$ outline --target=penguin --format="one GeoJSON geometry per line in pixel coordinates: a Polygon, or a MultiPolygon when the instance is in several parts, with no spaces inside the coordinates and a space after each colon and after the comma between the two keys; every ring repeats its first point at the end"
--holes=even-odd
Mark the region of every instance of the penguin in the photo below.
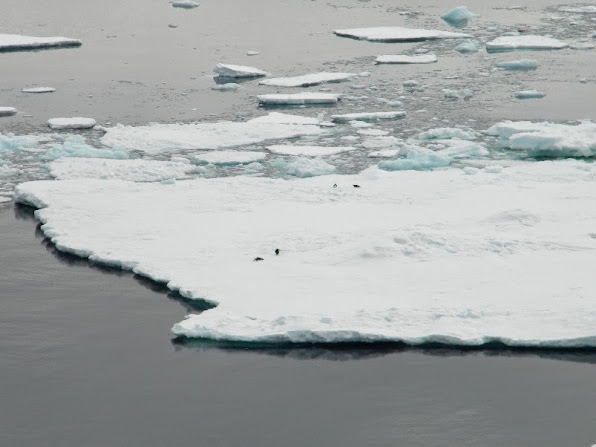
{"type": "Polygon", "coordinates": [[[354,184],[353,187],[356,188],[360,188],[360,185],[354,184]]]}
{"type": "Polygon", "coordinates": [[[260,257],[256,257],[252,260],[255,261],[263,261],[264,259],[260,257]]]}
{"type": "Polygon", "coordinates": [[[275,254],[278,255],[279,255],[280,251],[278,248],[276,249],[275,250],[275,254]]]}
{"type": "Polygon", "coordinates": [[[334,184],[333,187],[336,188],[337,186],[337,184],[334,184]]]}

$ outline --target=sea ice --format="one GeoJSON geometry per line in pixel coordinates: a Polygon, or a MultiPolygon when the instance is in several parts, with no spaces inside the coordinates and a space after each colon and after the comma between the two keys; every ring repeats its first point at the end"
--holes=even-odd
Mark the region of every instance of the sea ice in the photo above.
{"type": "Polygon", "coordinates": [[[477,15],[470,12],[466,6],[462,6],[454,8],[440,18],[453,27],[459,29],[463,28],[467,26],[470,19],[473,19],[477,17],[477,15]]]}
{"type": "Polygon", "coordinates": [[[400,149],[382,149],[382,150],[370,152],[368,156],[372,158],[393,158],[400,154],[400,149]]]}
{"type": "Polygon", "coordinates": [[[54,160],[65,157],[96,158],[119,159],[128,159],[129,155],[128,151],[120,147],[110,148],[98,148],[88,145],[83,137],[79,135],[68,135],[62,144],[53,144],[49,146],[41,158],[48,160],[54,160]]]}
{"type": "Polygon", "coordinates": [[[332,155],[344,152],[355,150],[355,148],[350,146],[329,147],[325,146],[291,145],[272,145],[265,147],[272,153],[283,155],[288,155],[316,157],[332,155]]]}
{"type": "Polygon", "coordinates": [[[542,98],[546,96],[546,93],[540,91],[534,90],[526,90],[524,91],[519,91],[514,94],[514,96],[518,99],[537,99],[542,98]]]}
{"type": "Polygon", "coordinates": [[[387,120],[391,120],[400,119],[405,117],[406,113],[402,111],[393,111],[388,112],[369,112],[353,113],[338,115],[332,115],[332,121],[335,122],[344,123],[352,121],[370,121],[387,120]]]}
{"type": "Polygon", "coordinates": [[[108,180],[39,181],[18,185],[15,200],[35,207],[42,231],[61,250],[104,264],[118,266],[159,281],[188,298],[206,299],[218,306],[176,324],[172,330],[176,336],[259,342],[311,342],[400,341],[410,344],[439,343],[470,346],[498,342],[513,346],[554,347],[596,347],[595,316],[596,281],[590,281],[596,261],[596,241],[592,236],[596,214],[595,164],[574,160],[520,163],[491,173],[481,170],[472,176],[459,169],[387,172],[371,168],[357,175],[337,175],[291,180],[245,177],[188,180],[169,185],[108,180]],[[264,262],[251,261],[259,255],[264,262]]]}
{"type": "Polygon", "coordinates": [[[73,117],[71,118],[53,118],[48,121],[48,126],[53,129],[60,130],[71,129],[88,129],[93,127],[97,124],[95,120],[90,118],[78,117],[73,117]]]}
{"type": "Polygon", "coordinates": [[[378,164],[379,168],[388,171],[417,170],[415,171],[426,170],[430,170],[449,166],[452,160],[447,155],[435,152],[431,150],[419,148],[418,150],[411,150],[407,152],[406,158],[401,158],[392,160],[382,161],[378,164]]]}
{"type": "Polygon", "coordinates": [[[436,30],[416,29],[412,29],[400,27],[374,27],[372,28],[363,28],[336,30],[334,32],[337,36],[348,37],[363,40],[383,42],[412,42],[430,40],[456,38],[468,38],[472,36],[460,33],[447,32],[436,30]]]}
{"type": "Polygon", "coordinates": [[[271,94],[257,95],[257,99],[261,104],[270,105],[295,105],[318,104],[336,104],[340,98],[340,94],[308,92],[302,92],[304,93],[288,94],[271,94]]]}
{"type": "Polygon", "coordinates": [[[55,92],[56,90],[55,88],[51,87],[33,87],[31,88],[23,88],[20,92],[27,93],[46,93],[55,92]]]}
{"type": "Polygon", "coordinates": [[[519,60],[505,61],[498,64],[497,68],[502,70],[519,71],[526,71],[533,70],[537,69],[538,65],[538,61],[529,59],[521,59],[519,60]]]}
{"type": "Polygon", "coordinates": [[[253,67],[237,65],[218,63],[214,69],[215,73],[222,77],[239,78],[246,78],[267,76],[268,73],[259,69],[253,67]]]}
{"type": "Polygon", "coordinates": [[[15,115],[17,113],[17,109],[13,107],[0,107],[0,117],[3,117],[15,115]]]}
{"type": "Polygon", "coordinates": [[[533,35],[516,35],[514,36],[502,36],[497,38],[492,41],[486,43],[486,49],[488,53],[522,50],[553,50],[562,49],[568,47],[568,44],[562,41],[548,37],[533,35]]]}
{"type": "Polygon", "coordinates": [[[89,158],[62,158],[50,163],[50,172],[52,176],[60,180],[85,178],[100,179],[119,179],[137,182],[153,182],[176,178],[186,178],[194,167],[188,163],[178,162],[134,159],[128,160],[89,158]]]}
{"type": "Polygon", "coordinates": [[[318,73],[309,74],[298,76],[266,79],[259,82],[259,84],[264,85],[278,87],[306,87],[318,85],[324,83],[331,83],[345,81],[358,75],[357,74],[347,73],[340,73],[320,72],[318,73]]]}
{"type": "Polygon", "coordinates": [[[199,6],[199,4],[193,1],[174,1],[173,3],[172,1],[172,6],[176,8],[191,9],[195,8],[199,6]]]}
{"type": "Polygon", "coordinates": [[[112,147],[119,147],[151,153],[157,153],[168,151],[191,149],[215,149],[260,143],[270,140],[280,140],[307,135],[316,136],[324,132],[319,126],[319,119],[278,113],[271,114],[244,122],[231,122],[227,121],[210,123],[176,124],[153,124],[145,126],[127,126],[119,125],[105,129],[106,133],[101,140],[104,145],[112,147]]]}
{"type": "Polygon", "coordinates": [[[420,133],[415,137],[419,140],[440,140],[451,139],[472,140],[476,139],[477,135],[474,131],[470,129],[454,128],[434,128],[420,133]]]}
{"type": "Polygon", "coordinates": [[[4,34],[0,34],[0,52],[11,51],[24,51],[50,48],[65,47],[72,47],[79,46],[83,43],[79,40],[62,37],[38,37],[4,34]]]}
{"type": "Polygon", "coordinates": [[[379,64],[427,64],[437,62],[437,56],[433,54],[423,54],[414,56],[404,55],[381,55],[376,58],[375,62],[379,64]]]}
{"type": "Polygon", "coordinates": [[[211,87],[212,90],[225,91],[234,91],[239,89],[240,88],[239,84],[235,83],[225,83],[223,84],[218,84],[214,86],[211,87]]]}
{"type": "Polygon", "coordinates": [[[479,49],[479,44],[476,40],[471,40],[469,41],[462,42],[462,43],[455,47],[455,50],[463,54],[468,54],[477,52],[479,49]]]}
{"type": "Polygon", "coordinates": [[[331,165],[325,161],[319,158],[310,158],[298,156],[299,157],[293,157],[290,161],[286,162],[282,160],[279,160],[273,163],[274,167],[282,169],[287,175],[300,178],[304,178],[325,175],[331,174],[336,170],[335,166],[331,165]]]}
{"type": "Polygon", "coordinates": [[[214,151],[209,153],[199,154],[194,157],[196,161],[204,163],[209,163],[217,165],[229,165],[248,164],[262,161],[266,159],[266,154],[262,152],[252,151],[214,151]]]}
{"type": "Polygon", "coordinates": [[[559,9],[559,11],[564,12],[578,14],[586,13],[587,14],[596,14],[596,6],[592,5],[586,5],[588,6],[572,7],[564,7],[559,9]]]}
{"type": "Polygon", "coordinates": [[[591,50],[595,48],[595,45],[591,43],[587,42],[578,42],[570,45],[570,48],[576,50],[591,50]]]}

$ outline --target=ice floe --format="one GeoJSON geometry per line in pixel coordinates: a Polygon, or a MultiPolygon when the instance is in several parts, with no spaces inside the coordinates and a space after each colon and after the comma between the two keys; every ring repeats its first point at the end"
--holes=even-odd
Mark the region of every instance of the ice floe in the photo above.
{"type": "Polygon", "coordinates": [[[591,50],[595,48],[595,45],[591,43],[587,42],[577,42],[570,45],[570,49],[579,50],[591,50]]]}
{"type": "Polygon", "coordinates": [[[286,77],[266,79],[259,82],[259,84],[264,85],[278,87],[306,87],[318,85],[324,83],[332,83],[345,81],[357,76],[357,74],[349,73],[341,73],[319,72],[320,73],[315,73],[292,77],[286,77]]]}
{"type": "Polygon", "coordinates": [[[486,43],[486,49],[488,53],[513,51],[520,50],[526,50],[530,51],[534,50],[555,50],[567,48],[568,44],[562,41],[552,38],[543,36],[531,35],[516,35],[512,36],[501,36],[491,41],[486,43]]]}
{"type": "Polygon", "coordinates": [[[498,64],[497,67],[498,69],[512,71],[525,71],[534,70],[538,68],[538,61],[530,59],[521,59],[519,60],[505,61],[498,64]]]}
{"type": "Polygon", "coordinates": [[[594,323],[596,282],[592,281],[596,242],[592,236],[596,219],[595,165],[573,160],[525,163],[491,172],[479,170],[472,176],[461,170],[383,172],[373,168],[354,176],[325,176],[291,181],[244,177],[191,180],[168,185],[107,180],[40,181],[18,185],[15,200],[39,208],[36,214],[43,224],[41,229],[57,248],[107,265],[119,266],[166,284],[186,297],[209,300],[218,306],[176,324],[172,330],[177,336],[260,342],[310,342],[401,341],[415,345],[436,342],[454,345],[480,345],[497,342],[515,346],[560,347],[596,346],[594,323]],[[264,262],[252,262],[255,255],[264,258],[264,262]]]}
{"type": "Polygon", "coordinates": [[[178,162],[134,159],[128,160],[85,158],[62,158],[50,163],[51,176],[61,180],[86,178],[99,179],[119,179],[137,182],[149,182],[160,181],[175,178],[184,178],[192,171],[193,167],[190,163],[178,162]]]}
{"type": "Polygon", "coordinates": [[[468,38],[472,36],[465,34],[435,30],[419,29],[413,29],[401,27],[374,27],[372,28],[362,28],[335,30],[334,33],[339,36],[371,41],[386,42],[413,42],[430,40],[457,38],[468,38]]]}
{"type": "Polygon", "coordinates": [[[216,65],[213,71],[221,77],[240,78],[262,77],[268,75],[268,73],[262,70],[252,67],[239,65],[225,64],[220,63],[216,65]]]}
{"type": "Polygon", "coordinates": [[[296,105],[319,104],[336,104],[340,98],[340,94],[308,92],[302,92],[304,93],[288,94],[269,94],[257,95],[257,99],[261,104],[270,105],[296,105]]]}
{"type": "Polygon", "coordinates": [[[299,156],[291,158],[289,161],[282,160],[278,160],[272,163],[272,166],[283,171],[286,176],[301,178],[305,178],[331,174],[337,169],[334,166],[319,158],[311,158],[299,156]]]}
{"type": "Polygon", "coordinates": [[[0,107],[0,117],[3,117],[15,115],[17,113],[17,109],[13,107],[0,107]]]}
{"type": "Polygon", "coordinates": [[[266,159],[266,154],[262,152],[252,151],[214,151],[209,153],[199,154],[194,157],[196,161],[204,163],[209,163],[217,165],[228,165],[247,164],[262,161],[266,159]]]}
{"type": "Polygon", "coordinates": [[[468,54],[477,52],[479,49],[479,44],[477,41],[473,40],[469,40],[469,41],[462,42],[462,43],[455,47],[455,50],[463,54],[468,54]]]}
{"type": "Polygon", "coordinates": [[[391,120],[400,119],[405,117],[406,113],[402,111],[391,111],[387,112],[361,112],[337,115],[332,115],[332,121],[337,122],[343,123],[353,121],[368,121],[391,120]]]}
{"type": "Polygon", "coordinates": [[[47,160],[54,160],[65,157],[88,158],[123,159],[128,159],[129,155],[128,151],[120,147],[110,148],[98,148],[89,145],[81,135],[68,135],[62,143],[51,143],[45,150],[40,158],[47,160]]]}
{"type": "Polygon", "coordinates": [[[440,140],[453,139],[470,140],[474,140],[477,136],[476,132],[470,129],[454,128],[434,128],[420,133],[415,137],[419,140],[440,140]]]}
{"type": "Polygon", "coordinates": [[[57,90],[55,88],[51,87],[32,87],[30,88],[23,88],[20,92],[27,93],[49,93],[54,92],[57,90]]]}
{"type": "Polygon", "coordinates": [[[240,88],[239,84],[235,83],[225,83],[223,84],[218,84],[214,86],[211,87],[212,90],[225,91],[234,91],[239,89],[240,88]]]}
{"type": "Polygon", "coordinates": [[[53,118],[48,120],[48,126],[53,129],[60,130],[88,129],[92,128],[97,124],[95,120],[91,118],[77,117],[70,118],[53,118]]]}
{"type": "Polygon", "coordinates": [[[542,98],[546,96],[546,93],[536,90],[526,90],[522,91],[518,91],[513,95],[518,99],[538,99],[542,98]]]}
{"type": "Polygon", "coordinates": [[[489,135],[498,136],[502,145],[508,148],[526,151],[530,157],[551,157],[555,158],[578,157],[596,157],[596,124],[588,121],[575,125],[544,122],[535,123],[528,121],[504,121],[493,126],[487,131],[489,135]]]}
{"type": "Polygon", "coordinates": [[[317,119],[278,113],[271,114],[244,122],[231,122],[227,121],[210,123],[205,122],[189,124],[155,124],[144,126],[127,126],[119,125],[105,129],[106,133],[101,140],[104,145],[112,147],[123,147],[150,153],[190,149],[217,149],[259,143],[270,140],[278,140],[307,135],[316,136],[323,132],[317,119]]]}
{"type": "Polygon", "coordinates": [[[559,9],[559,11],[564,12],[578,14],[596,14],[596,6],[592,5],[585,5],[587,6],[569,7],[563,7],[559,9]]]}
{"type": "Polygon", "coordinates": [[[422,54],[413,56],[407,55],[381,55],[376,58],[375,62],[379,64],[427,64],[437,62],[437,56],[433,54],[422,54]]]}
{"type": "Polygon", "coordinates": [[[7,51],[24,51],[50,48],[69,47],[74,47],[79,46],[82,44],[81,40],[62,37],[37,37],[18,35],[4,34],[0,34],[0,52],[7,51]]]}
{"type": "Polygon", "coordinates": [[[174,1],[173,3],[172,1],[172,6],[176,8],[188,9],[192,9],[197,7],[200,5],[199,4],[193,1],[174,1]]]}
{"type": "Polygon", "coordinates": [[[302,145],[271,145],[266,147],[270,152],[281,155],[310,156],[312,157],[333,155],[339,153],[352,151],[356,148],[349,146],[344,146],[330,147],[324,146],[302,145]]]}
{"type": "Polygon", "coordinates": [[[466,6],[461,6],[453,9],[449,11],[440,18],[453,27],[459,29],[463,28],[467,26],[470,19],[473,19],[477,17],[477,15],[470,12],[466,6]]]}

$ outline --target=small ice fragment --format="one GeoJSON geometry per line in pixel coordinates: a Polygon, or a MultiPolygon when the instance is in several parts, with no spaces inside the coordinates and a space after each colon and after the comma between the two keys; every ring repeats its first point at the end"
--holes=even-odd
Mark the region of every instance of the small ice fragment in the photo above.
{"type": "Polygon", "coordinates": [[[479,47],[479,46],[478,42],[474,40],[473,40],[463,42],[454,48],[454,49],[460,53],[465,54],[474,53],[478,51],[479,47]]]}
{"type": "Polygon", "coordinates": [[[469,20],[477,17],[478,16],[470,12],[466,6],[461,6],[451,10],[440,18],[453,27],[460,29],[466,27],[468,24],[469,20]]]}
{"type": "Polygon", "coordinates": [[[406,55],[381,55],[376,58],[375,62],[379,64],[427,64],[437,62],[437,56],[433,54],[423,54],[421,55],[412,56],[406,55]]]}
{"type": "Polygon", "coordinates": [[[517,35],[513,36],[501,36],[486,44],[486,49],[488,53],[499,52],[503,52],[521,50],[537,51],[538,50],[556,50],[568,47],[568,44],[562,41],[548,37],[533,35],[517,35]]]}
{"type": "Polygon", "coordinates": [[[172,6],[176,8],[191,9],[195,8],[199,6],[199,4],[193,1],[188,1],[184,0],[186,1],[173,1],[172,6]]]}
{"type": "Polygon", "coordinates": [[[358,73],[358,76],[361,77],[370,77],[371,73],[372,72],[366,71],[358,73]]]}
{"type": "Polygon", "coordinates": [[[588,14],[596,14],[596,6],[592,5],[587,5],[589,6],[571,7],[564,7],[559,9],[559,11],[563,12],[579,14],[585,13],[588,14]]]}
{"type": "Polygon", "coordinates": [[[373,158],[393,158],[397,156],[400,152],[400,149],[383,149],[381,150],[368,153],[368,157],[373,158]]]}
{"type": "Polygon", "coordinates": [[[0,34],[0,52],[13,51],[24,51],[50,48],[69,47],[73,47],[82,45],[81,41],[77,39],[73,39],[62,37],[38,37],[4,34],[0,34]]]}
{"type": "Polygon", "coordinates": [[[533,70],[537,69],[538,65],[538,61],[529,59],[522,59],[518,60],[515,60],[502,62],[497,65],[497,69],[512,71],[526,71],[533,70]]]}
{"type": "Polygon", "coordinates": [[[317,104],[336,104],[340,98],[340,94],[308,92],[292,94],[266,94],[256,96],[259,103],[267,105],[294,105],[317,104]]]}
{"type": "Polygon", "coordinates": [[[389,120],[400,119],[405,117],[406,113],[402,111],[396,111],[394,112],[370,112],[354,113],[339,115],[334,115],[331,117],[334,122],[346,123],[352,121],[368,121],[389,120]]]}
{"type": "Polygon", "coordinates": [[[259,84],[264,85],[278,87],[305,87],[318,85],[324,83],[345,81],[358,75],[350,73],[340,73],[321,72],[316,73],[292,77],[273,78],[260,81],[259,84]]]}
{"type": "Polygon", "coordinates": [[[594,44],[586,42],[578,42],[570,45],[570,48],[576,50],[590,50],[595,48],[594,44]]]}
{"type": "Polygon", "coordinates": [[[50,128],[59,130],[68,129],[88,129],[93,127],[96,125],[96,121],[94,119],[81,117],[74,117],[70,118],[53,118],[47,121],[50,128]]]}
{"type": "Polygon", "coordinates": [[[468,38],[472,36],[465,34],[441,31],[437,30],[416,29],[412,29],[401,27],[374,27],[372,28],[362,28],[335,30],[334,33],[339,36],[352,38],[362,40],[385,42],[412,42],[430,40],[456,38],[468,38]]]}
{"type": "Polygon", "coordinates": [[[402,83],[402,85],[405,87],[417,87],[419,84],[419,82],[415,80],[407,80],[402,83]]]}
{"type": "Polygon", "coordinates": [[[17,113],[17,109],[12,107],[0,107],[0,117],[3,117],[15,115],[17,113]]]}
{"type": "Polygon", "coordinates": [[[523,91],[519,91],[514,94],[515,97],[519,99],[537,99],[542,98],[546,96],[546,93],[535,90],[527,90],[523,91]]]}
{"type": "Polygon", "coordinates": [[[247,57],[248,56],[255,56],[260,54],[260,52],[259,51],[249,50],[246,52],[247,57]]]}
{"type": "Polygon", "coordinates": [[[225,83],[223,84],[218,84],[214,86],[211,87],[212,90],[225,91],[234,91],[239,89],[240,88],[239,84],[235,83],[225,83]]]}
{"type": "Polygon", "coordinates": [[[419,133],[416,137],[416,139],[421,140],[445,140],[449,139],[472,140],[476,139],[477,134],[473,131],[460,128],[435,128],[419,133]]]}
{"type": "Polygon", "coordinates": [[[51,87],[33,87],[31,88],[23,88],[20,92],[27,93],[46,93],[55,92],[56,90],[55,88],[51,87]]]}
{"type": "Polygon", "coordinates": [[[237,65],[218,63],[214,69],[215,73],[222,77],[241,78],[260,77],[269,75],[268,73],[259,69],[253,67],[237,65]]]}

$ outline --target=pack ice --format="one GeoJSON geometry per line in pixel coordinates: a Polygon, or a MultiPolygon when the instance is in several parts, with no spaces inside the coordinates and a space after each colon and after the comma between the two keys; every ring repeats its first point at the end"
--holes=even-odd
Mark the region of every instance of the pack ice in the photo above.
{"type": "Polygon", "coordinates": [[[339,94],[308,92],[302,92],[304,93],[290,94],[271,94],[257,95],[257,99],[261,104],[270,105],[297,105],[320,104],[336,104],[340,98],[339,94]]]}
{"type": "Polygon", "coordinates": [[[349,146],[324,146],[302,145],[271,145],[266,147],[270,152],[281,155],[310,156],[316,157],[317,156],[326,156],[354,150],[356,148],[349,146]]]}
{"type": "Polygon", "coordinates": [[[269,74],[262,70],[253,67],[238,65],[226,64],[218,63],[214,69],[215,73],[222,77],[239,78],[246,78],[267,76],[269,74]]]}
{"type": "Polygon", "coordinates": [[[344,123],[352,121],[368,121],[391,120],[400,119],[405,117],[405,112],[401,111],[394,111],[392,112],[359,112],[346,114],[336,115],[332,115],[331,119],[335,122],[344,123]]]}
{"type": "Polygon", "coordinates": [[[414,29],[399,27],[374,27],[370,28],[363,28],[334,30],[335,34],[342,37],[348,37],[356,39],[383,42],[413,42],[431,40],[457,38],[470,38],[471,36],[467,34],[442,31],[436,30],[414,29]]]}
{"type": "Polygon", "coordinates": [[[53,129],[60,130],[84,129],[88,129],[93,127],[97,124],[95,120],[90,118],[80,117],[73,117],[71,118],[53,118],[48,121],[48,126],[53,129]]]}
{"type": "Polygon", "coordinates": [[[437,62],[437,56],[433,54],[421,54],[419,55],[410,56],[408,55],[381,55],[376,58],[375,62],[379,64],[427,64],[437,62]]]}
{"type": "Polygon", "coordinates": [[[210,163],[218,165],[232,165],[245,164],[262,161],[266,158],[266,154],[262,152],[250,151],[213,151],[213,152],[197,155],[194,157],[197,162],[206,163],[210,163]]]}
{"type": "Polygon", "coordinates": [[[37,37],[18,35],[4,34],[0,34],[0,52],[6,51],[33,50],[62,47],[74,47],[82,45],[81,40],[62,37],[37,37]]]}
{"type": "Polygon", "coordinates": [[[514,36],[501,36],[491,41],[486,43],[486,49],[488,53],[513,51],[520,50],[534,51],[543,50],[555,50],[567,48],[568,44],[562,41],[548,37],[533,35],[518,35],[514,36]]]}
{"type": "Polygon", "coordinates": [[[225,122],[182,124],[153,124],[145,126],[127,126],[119,125],[108,128],[101,140],[102,144],[111,147],[121,147],[155,154],[160,152],[190,149],[215,149],[260,143],[270,140],[279,140],[308,135],[315,136],[323,132],[317,119],[279,113],[269,113],[271,114],[244,122],[225,122]]]}
{"type": "Polygon", "coordinates": [[[306,87],[318,85],[324,83],[331,83],[345,81],[358,75],[357,74],[347,73],[341,73],[319,72],[320,73],[315,73],[292,77],[285,77],[266,79],[259,82],[259,84],[264,85],[278,87],[306,87]]]}
{"type": "Polygon", "coordinates": [[[501,171],[485,169],[469,176],[461,169],[385,172],[372,168],[354,176],[325,176],[293,180],[241,177],[192,180],[168,184],[85,179],[23,183],[17,187],[16,201],[39,208],[36,214],[43,224],[41,229],[59,249],[108,265],[118,266],[166,284],[186,297],[207,300],[218,306],[174,325],[172,332],[178,336],[261,342],[298,342],[401,341],[415,345],[434,341],[454,345],[480,345],[496,341],[515,346],[596,347],[593,266],[596,262],[596,209],[596,165],[575,160],[518,163],[501,171]],[[255,255],[264,258],[264,262],[252,262],[255,255]]]}

